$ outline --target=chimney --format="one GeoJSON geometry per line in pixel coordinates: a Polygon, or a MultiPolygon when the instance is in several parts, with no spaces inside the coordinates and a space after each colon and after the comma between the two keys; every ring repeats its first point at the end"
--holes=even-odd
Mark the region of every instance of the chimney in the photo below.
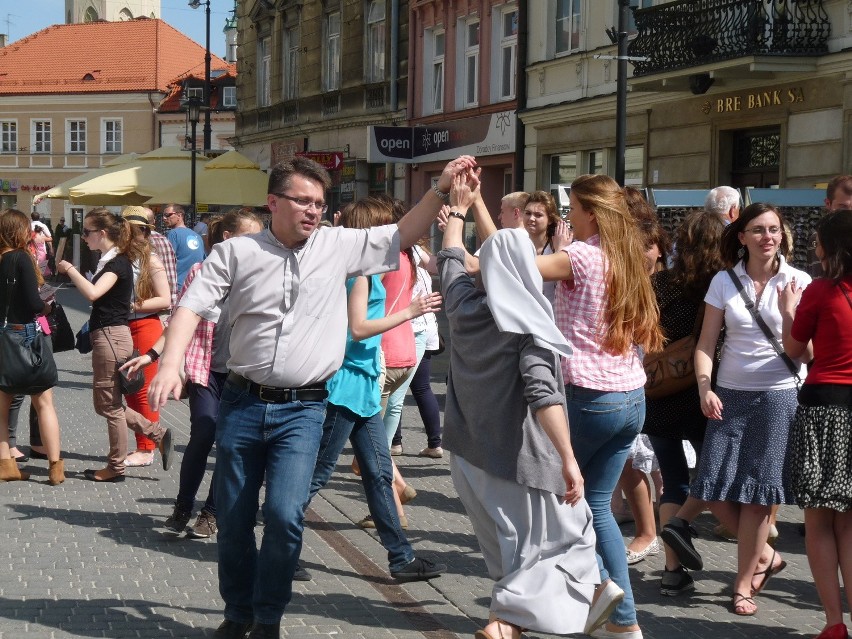
{"type": "Polygon", "coordinates": [[[5,48],[3,47],[7,46],[7,40],[8,36],[9,35],[0,33],[0,48],[5,48]]]}

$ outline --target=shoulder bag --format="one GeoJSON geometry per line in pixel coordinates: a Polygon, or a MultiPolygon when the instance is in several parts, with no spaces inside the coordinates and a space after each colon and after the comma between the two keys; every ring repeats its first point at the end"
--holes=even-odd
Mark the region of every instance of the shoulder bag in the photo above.
{"type": "MultiPolygon", "coordinates": [[[[37,394],[49,389],[58,384],[58,374],[48,337],[39,331],[32,339],[13,330],[0,330],[0,390],[10,394],[37,394]]],[[[6,285],[6,300],[3,326],[7,328],[9,307],[16,282],[17,253],[15,254],[11,280],[7,278],[6,285]]]]}
{"type": "Polygon", "coordinates": [[[75,346],[75,335],[62,305],[54,301],[53,310],[46,317],[50,327],[52,344],[54,353],[74,350],[75,346]]]}
{"type": "Polygon", "coordinates": [[[797,389],[801,387],[802,381],[799,375],[799,368],[785,352],[782,346],[768,325],[759,313],[753,300],[749,297],[742,284],[733,269],[729,268],[726,271],[733,282],[748,311],[752,316],[754,320],[781,359],[782,359],[794,378],[797,389]]]}
{"type": "Polygon", "coordinates": [[[703,320],[705,307],[703,303],[697,314],[692,333],[680,339],[667,344],[662,351],[645,355],[643,364],[647,378],[645,389],[646,398],[654,400],[670,396],[697,385],[694,369],[694,355],[698,336],[703,320]]]}

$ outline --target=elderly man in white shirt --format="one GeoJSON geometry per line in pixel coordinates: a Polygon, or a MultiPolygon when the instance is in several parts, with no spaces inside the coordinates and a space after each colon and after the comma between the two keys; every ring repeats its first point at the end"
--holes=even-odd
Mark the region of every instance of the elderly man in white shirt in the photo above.
{"type": "Polygon", "coordinates": [[[302,545],[303,513],[321,437],[325,411],[325,383],[342,363],[347,328],[346,278],[398,269],[400,250],[412,246],[427,230],[447,198],[454,176],[473,170],[476,161],[467,155],[448,163],[437,183],[398,224],[365,229],[318,227],[326,210],[325,191],[332,185],[327,172],[315,162],[301,157],[277,165],[270,174],[267,203],[272,214],[271,228],[259,234],[235,238],[217,245],[184,295],[170,323],[160,368],[148,391],[152,406],[162,407],[170,395],[179,396],[181,384],[177,369],[199,319],[219,320],[221,300],[229,297],[228,322],[232,325],[228,379],[221,399],[216,436],[217,449],[216,484],[220,592],[225,602],[224,621],[213,636],[223,638],[278,638],[281,617],[291,597],[293,575],[302,545]],[[259,491],[265,477],[264,536],[259,552],[256,547],[254,530],[259,491]]]}

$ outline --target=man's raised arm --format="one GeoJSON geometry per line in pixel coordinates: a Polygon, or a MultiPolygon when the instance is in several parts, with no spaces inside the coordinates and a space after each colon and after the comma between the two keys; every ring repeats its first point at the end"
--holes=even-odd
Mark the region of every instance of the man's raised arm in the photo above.
{"type": "MultiPolygon", "coordinates": [[[[400,244],[403,249],[413,246],[422,236],[426,234],[445,201],[431,188],[412,209],[402,218],[398,224],[400,235],[400,244]]],[[[441,193],[448,194],[452,186],[454,177],[464,173],[474,168],[476,164],[475,159],[471,156],[464,155],[448,163],[444,169],[437,183],[437,188],[441,193]]]]}

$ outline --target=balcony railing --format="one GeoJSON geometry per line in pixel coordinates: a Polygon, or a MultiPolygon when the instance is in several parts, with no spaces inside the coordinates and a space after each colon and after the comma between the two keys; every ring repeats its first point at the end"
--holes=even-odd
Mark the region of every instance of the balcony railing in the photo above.
{"type": "Polygon", "coordinates": [[[629,45],[629,56],[647,59],[634,62],[634,76],[640,76],[747,56],[814,56],[826,53],[831,26],[822,0],[679,0],[658,6],[634,10],[637,35],[629,45]]]}

